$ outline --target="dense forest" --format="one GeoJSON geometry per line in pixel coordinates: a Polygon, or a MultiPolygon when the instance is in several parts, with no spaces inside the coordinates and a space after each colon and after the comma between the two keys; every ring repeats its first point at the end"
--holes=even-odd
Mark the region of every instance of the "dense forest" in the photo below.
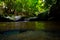
{"type": "Polygon", "coordinates": [[[7,20],[8,22],[8,20],[11,21],[21,21],[25,20],[30,21],[36,21],[45,20],[43,21],[48,20],[59,20],[60,16],[60,0],[0,0],[0,16],[1,22],[3,19],[3,21],[7,20]],[[4,20],[4,19],[5,19],[5,20],[4,20]]]}

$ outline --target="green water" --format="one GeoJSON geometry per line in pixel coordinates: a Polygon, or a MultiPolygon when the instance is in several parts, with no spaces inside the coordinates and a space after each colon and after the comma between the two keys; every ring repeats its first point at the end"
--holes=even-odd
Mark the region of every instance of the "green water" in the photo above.
{"type": "Polygon", "coordinates": [[[34,22],[0,22],[0,29],[1,31],[6,30],[14,30],[17,29],[15,30],[25,29],[38,30],[59,30],[60,28],[60,23],[58,22],[46,21],[36,21],[34,22]]]}
{"type": "Polygon", "coordinates": [[[46,21],[41,21],[37,22],[0,22],[0,31],[15,30],[13,31],[9,31],[4,33],[4,35],[0,34],[0,39],[3,40],[21,40],[19,39],[24,40],[49,40],[47,39],[54,40],[59,40],[60,38],[60,32],[58,31],[58,34],[57,32],[53,33],[55,32],[50,32],[40,31],[43,30],[52,30],[53,31],[54,30],[59,30],[60,29],[60,23],[59,25],[60,22],[56,22],[48,21],[50,22],[46,21]],[[17,30],[22,30],[20,29],[25,30],[23,29],[28,29],[27,31],[25,32],[20,33],[19,31],[14,31],[17,30]],[[31,30],[31,31],[28,31],[29,30],[31,30]],[[34,30],[36,31],[32,31],[33,30],[34,30]]]}

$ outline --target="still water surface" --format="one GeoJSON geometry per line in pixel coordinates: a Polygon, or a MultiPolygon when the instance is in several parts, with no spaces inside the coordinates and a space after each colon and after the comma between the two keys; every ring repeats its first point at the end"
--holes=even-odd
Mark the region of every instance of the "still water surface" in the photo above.
{"type": "Polygon", "coordinates": [[[27,29],[40,30],[45,30],[43,29],[48,30],[59,30],[60,28],[60,23],[59,22],[47,21],[39,21],[37,22],[0,22],[0,29],[1,31],[8,30],[12,30],[16,29],[17,30],[23,29],[27,29]]]}
{"type": "Polygon", "coordinates": [[[0,39],[3,40],[60,40],[60,30],[59,32],[60,28],[60,22],[46,21],[40,21],[36,22],[0,22],[0,31],[2,32],[3,31],[7,31],[7,32],[4,33],[6,34],[0,34],[0,39]],[[8,32],[7,30],[26,30],[26,31],[21,33],[18,31],[19,32],[15,31],[12,31],[8,32]],[[29,32],[29,30],[30,30],[30,31],[29,32]],[[12,33],[13,32],[15,33],[12,33]],[[7,36],[7,34],[8,34],[8,35],[7,36]]]}

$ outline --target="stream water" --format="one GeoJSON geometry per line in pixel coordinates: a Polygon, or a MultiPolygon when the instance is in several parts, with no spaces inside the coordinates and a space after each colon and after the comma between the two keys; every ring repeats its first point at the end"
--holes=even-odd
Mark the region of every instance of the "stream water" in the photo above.
{"type": "Polygon", "coordinates": [[[0,39],[3,40],[49,40],[47,39],[52,40],[60,40],[60,22],[46,21],[35,21],[31,22],[0,22],[0,39]]]}

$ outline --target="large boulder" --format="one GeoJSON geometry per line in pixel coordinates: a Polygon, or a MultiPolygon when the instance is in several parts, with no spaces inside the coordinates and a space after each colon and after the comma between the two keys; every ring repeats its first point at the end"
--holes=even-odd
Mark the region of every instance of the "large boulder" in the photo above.
{"type": "Polygon", "coordinates": [[[37,16],[38,18],[36,19],[44,21],[48,20],[48,11],[46,12],[41,13],[37,16]]]}
{"type": "Polygon", "coordinates": [[[37,17],[33,17],[29,20],[32,21],[47,21],[48,19],[48,12],[49,11],[38,14],[38,16],[37,17]]]}
{"type": "Polygon", "coordinates": [[[12,22],[14,21],[6,18],[5,18],[0,15],[0,22],[12,22]]]}

